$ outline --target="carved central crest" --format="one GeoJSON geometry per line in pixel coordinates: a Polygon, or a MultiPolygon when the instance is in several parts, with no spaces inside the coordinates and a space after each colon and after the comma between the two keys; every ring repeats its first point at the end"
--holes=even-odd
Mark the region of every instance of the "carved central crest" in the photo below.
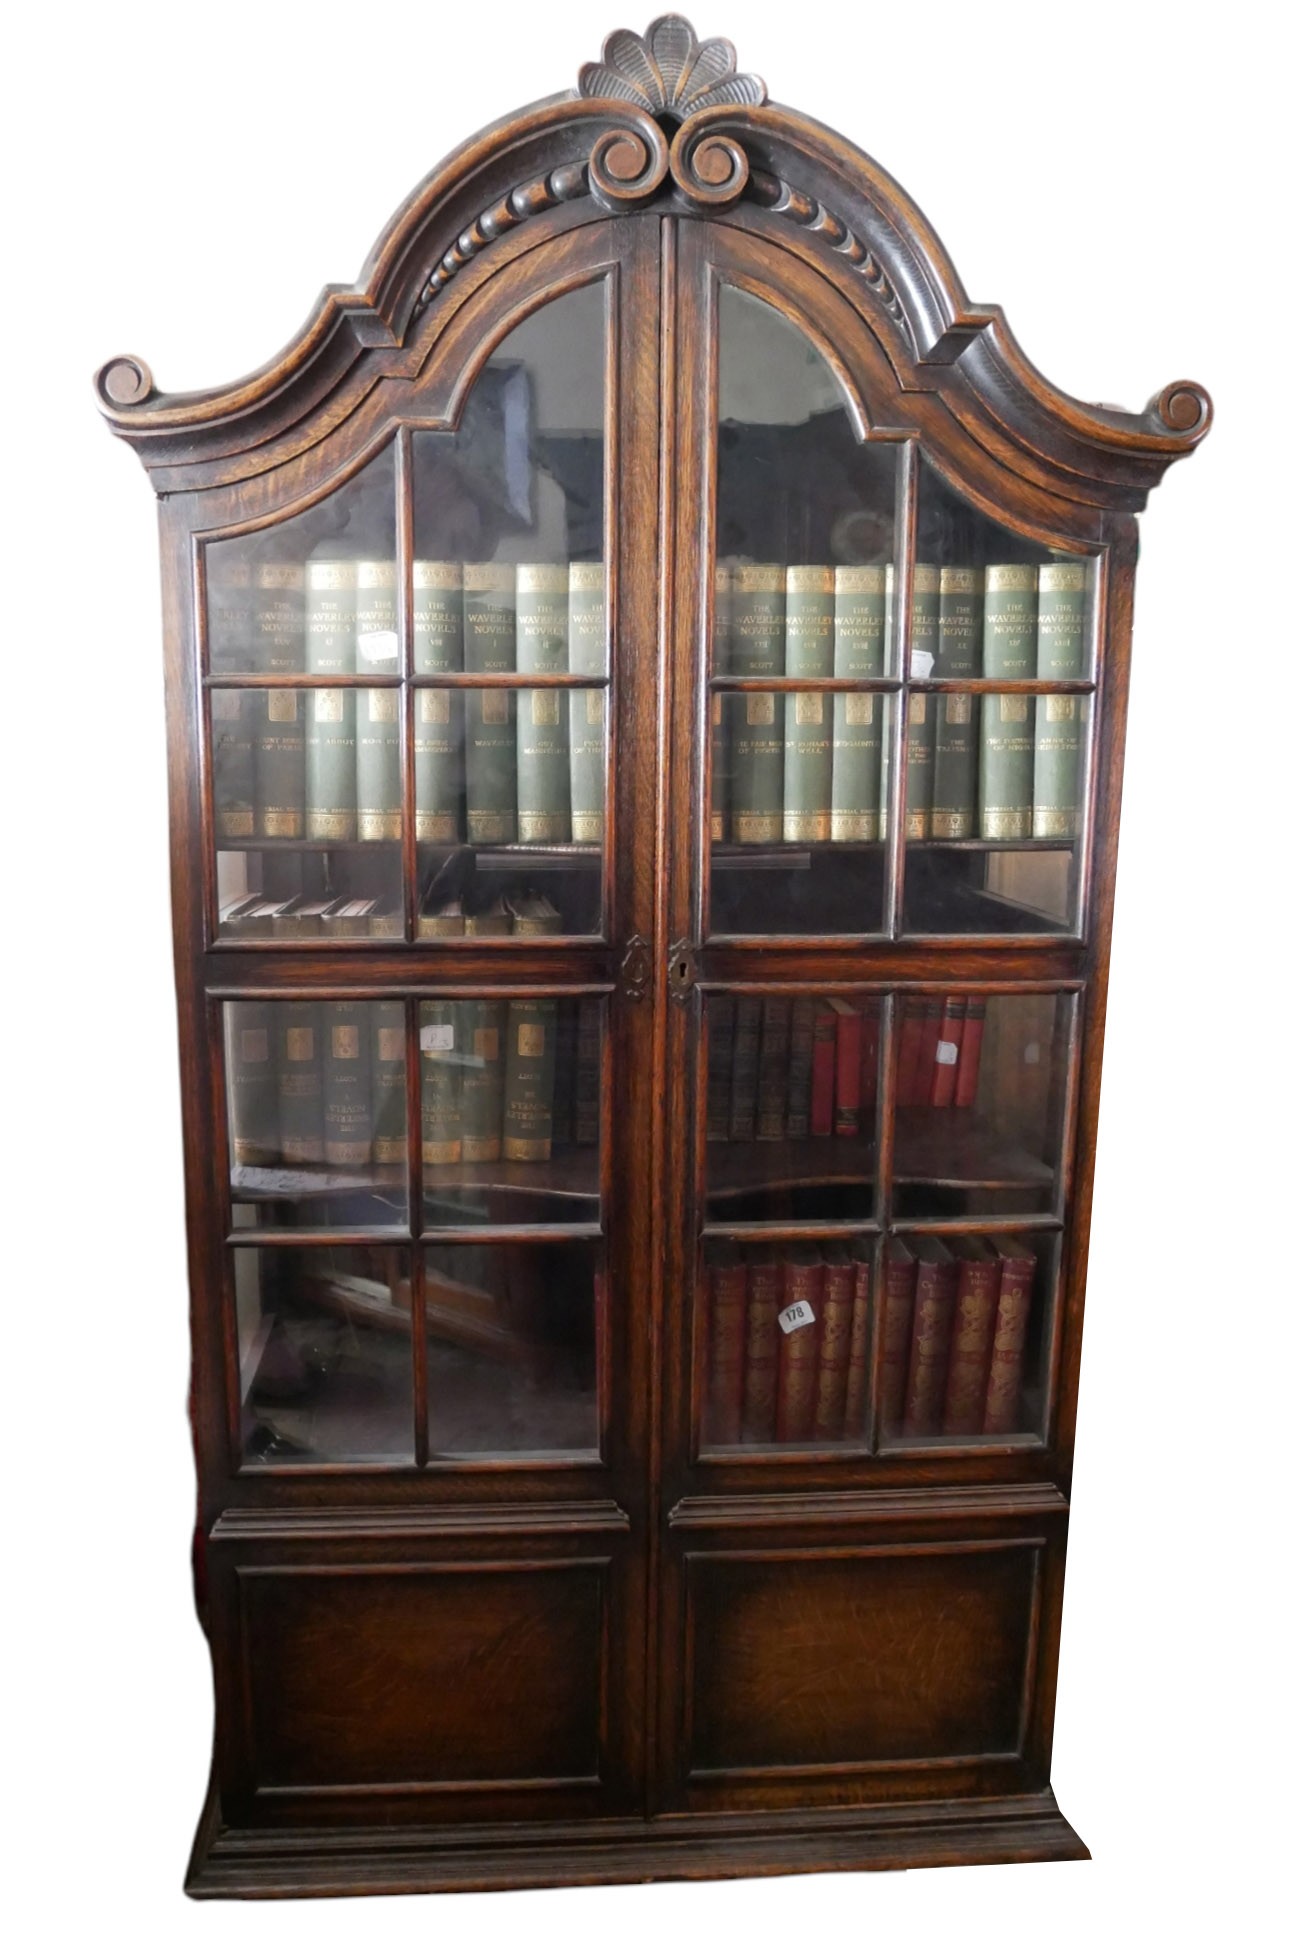
{"type": "Polygon", "coordinates": [[[604,41],[601,62],[584,64],[579,73],[579,94],[585,98],[614,99],[635,104],[655,117],[682,121],[704,108],[728,105],[763,105],[767,90],[760,77],[737,72],[735,48],[722,37],[700,42],[691,24],[681,15],[671,14],[654,19],[643,37],[627,29],[616,30],[604,41]]]}

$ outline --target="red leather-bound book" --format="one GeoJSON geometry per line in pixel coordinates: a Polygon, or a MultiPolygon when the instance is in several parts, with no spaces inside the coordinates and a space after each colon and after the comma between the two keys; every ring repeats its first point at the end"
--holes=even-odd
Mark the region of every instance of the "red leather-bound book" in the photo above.
{"type": "Polygon", "coordinates": [[[950,1242],[959,1266],[956,1306],[942,1421],[942,1435],[978,1435],[983,1427],[995,1317],[1001,1284],[1002,1262],[990,1245],[979,1237],[950,1242]]]}
{"type": "Polygon", "coordinates": [[[912,1107],[921,1104],[919,1074],[924,1035],[925,997],[909,994],[901,999],[901,1017],[896,1084],[896,1103],[901,1107],[912,1107]]]}
{"type": "Polygon", "coordinates": [[[884,1285],[884,1312],[881,1337],[881,1365],[879,1410],[882,1435],[887,1438],[898,1437],[902,1428],[912,1335],[917,1266],[916,1259],[901,1239],[891,1238],[886,1251],[884,1285]]]}
{"type": "Polygon", "coordinates": [[[712,1444],[735,1444],[740,1441],[747,1324],[747,1267],[737,1250],[721,1245],[709,1251],[708,1268],[710,1286],[708,1384],[705,1429],[706,1440],[712,1444]]]}
{"type": "Polygon", "coordinates": [[[813,1433],[822,1324],[824,1266],[816,1251],[796,1251],[784,1262],[782,1307],[779,1316],[779,1345],[776,1419],[776,1441],[785,1443],[809,1441],[813,1433]]]}
{"type": "Polygon", "coordinates": [[[938,1036],[931,1085],[930,1102],[933,1107],[944,1108],[954,1104],[961,1046],[966,1016],[966,997],[959,995],[951,995],[945,998],[938,1036]]]}
{"type": "Polygon", "coordinates": [[[815,1013],[813,1035],[810,1129],[812,1136],[831,1136],[834,1126],[836,1083],[836,1041],[837,1013],[828,1000],[819,999],[815,1013]]]}
{"type": "Polygon", "coordinates": [[[779,1261],[767,1254],[757,1251],[746,1256],[747,1293],[741,1441],[751,1444],[771,1444],[775,1431],[778,1361],[780,1333],[777,1316],[781,1306],[782,1270],[779,1261]]]}
{"type": "Polygon", "coordinates": [[[1021,1398],[1027,1336],[1037,1264],[1034,1254],[1024,1240],[1002,1235],[991,1242],[1001,1259],[1001,1276],[994,1326],[988,1383],[984,1405],[983,1434],[1004,1436],[1022,1427],[1021,1398]]]}
{"type": "Polygon", "coordinates": [[[862,999],[862,1040],[860,1080],[860,1104],[862,1114],[872,1110],[877,1104],[881,1031],[882,1002],[879,996],[862,999]]]}
{"type": "Polygon", "coordinates": [[[858,1136],[860,1121],[862,1018],[857,1005],[841,999],[832,999],[836,1015],[834,1134],[839,1137],[858,1136]]]}
{"type": "Polygon", "coordinates": [[[979,1078],[980,1054],[985,1025],[986,1003],[985,998],[968,996],[955,1082],[954,1105],[959,1108],[970,1108],[976,1101],[979,1078]]]}
{"type": "Polygon", "coordinates": [[[844,1434],[853,1322],[856,1266],[844,1249],[832,1248],[825,1255],[822,1301],[822,1330],[819,1350],[813,1432],[816,1441],[838,1442],[844,1434]]]}
{"type": "Polygon", "coordinates": [[[850,1441],[864,1441],[869,1377],[871,1298],[871,1248],[855,1247],[852,1257],[854,1272],[854,1292],[844,1420],[844,1437],[850,1441]]]}
{"type": "Polygon", "coordinates": [[[912,1339],[904,1406],[903,1432],[906,1437],[930,1436],[940,1433],[959,1269],[958,1263],[939,1239],[916,1236],[913,1249],[918,1263],[912,1339]]]}
{"type": "Polygon", "coordinates": [[[928,1107],[931,1103],[941,1025],[945,1007],[945,997],[932,995],[925,999],[920,1049],[918,1057],[915,1090],[915,1103],[928,1107]]]}

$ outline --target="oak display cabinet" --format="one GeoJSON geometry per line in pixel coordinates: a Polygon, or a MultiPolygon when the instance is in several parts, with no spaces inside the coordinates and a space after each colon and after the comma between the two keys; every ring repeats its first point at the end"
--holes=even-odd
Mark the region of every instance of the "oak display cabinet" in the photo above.
{"type": "Polygon", "coordinates": [[[1147,492],[1208,430],[1208,396],[1180,381],[1134,415],[1061,395],[1026,361],[999,312],[974,309],[928,223],[885,172],[672,17],[612,36],[577,84],[467,143],[423,183],[381,236],[357,289],[330,287],[294,344],[235,387],[168,397],[136,358],[113,358],[96,378],[103,414],[149,469],[162,516],[176,961],[189,1222],[199,1607],[215,1664],[216,1758],[188,1883],[195,1896],[391,1891],[1084,1856],[1048,1784],[1117,832],[1137,525],[1147,492]]]}

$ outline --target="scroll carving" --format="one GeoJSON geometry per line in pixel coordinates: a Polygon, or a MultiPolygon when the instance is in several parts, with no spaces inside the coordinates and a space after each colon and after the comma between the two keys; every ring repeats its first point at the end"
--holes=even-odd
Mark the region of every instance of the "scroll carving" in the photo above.
{"type": "Polygon", "coordinates": [[[727,39],[713,38],[701,43],[687,19],[674,14],[657,17],[642,36],[626,29],[615,30],[603,44],[601,62],[585,64],[579,72],[579,96],[627,101],[656,117],[683,121],[709,107],[764,104],[768,94],[760,77],[737,72],[735,47],[727,39]]]}

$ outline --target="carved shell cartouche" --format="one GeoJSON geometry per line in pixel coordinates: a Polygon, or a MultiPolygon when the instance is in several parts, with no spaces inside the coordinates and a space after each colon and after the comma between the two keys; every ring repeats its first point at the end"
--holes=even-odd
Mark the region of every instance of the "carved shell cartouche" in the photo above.
{"type": "Polygon", "coordinates": [[[731,42],[718,37],[700,43],[691,24],[682,16],[670,14],[654,19],[643,37],[627,29],[616,30],[604,41],[601,62],[585,64],[580,70],[578,88],[582,97],[615,99],[634,103],[655,117],[668,116],[680,121],[702,109],[715,106],[763,105],[767,90],[760,77],[736,72],[736,52],[731,42]]]}

